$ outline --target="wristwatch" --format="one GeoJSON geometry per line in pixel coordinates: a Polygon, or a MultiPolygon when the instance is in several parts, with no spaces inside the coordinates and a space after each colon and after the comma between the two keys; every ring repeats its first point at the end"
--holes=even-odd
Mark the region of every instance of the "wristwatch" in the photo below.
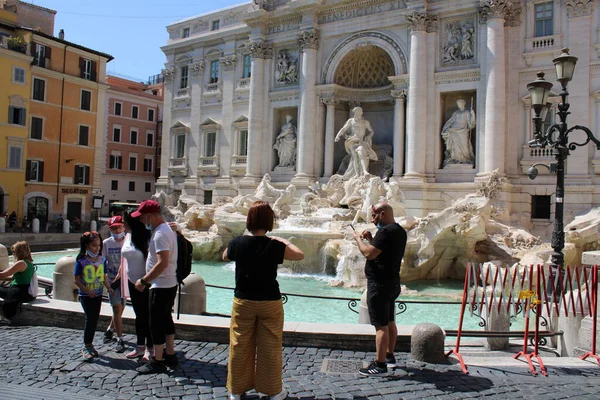
{"type": "Polygon", "coordinates": [[[147,287],[151,285],[152,284],[143,280],[145,279],[141,278],[140,278],[140,283],[147,287]]]}

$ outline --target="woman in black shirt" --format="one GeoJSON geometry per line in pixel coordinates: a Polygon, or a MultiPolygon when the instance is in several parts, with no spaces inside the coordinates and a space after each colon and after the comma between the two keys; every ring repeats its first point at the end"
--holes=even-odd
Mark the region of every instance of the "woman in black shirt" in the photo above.
{"type": "Polygon", "coordinates": [[[240,399],[244,393],[254,388],[258,392],[268,394],[271,399],[279,400],[287,398],[287,392],[282,385],[282,342],[284,315],[277,277],[277,268],[284,260],[302,260],[305,254],[297,247],[288,241],[278,237],[267,237],[266,233],[273,229],[274,213],[267,202],[258,201],[253,204],[248,213],[246,226],[251,235],[236,237],[229,244],[222,257],[224,261],[236,261],[235,276],[236,283],[231,317],[229,357],[227,384],[230,400],[240,399]]]}

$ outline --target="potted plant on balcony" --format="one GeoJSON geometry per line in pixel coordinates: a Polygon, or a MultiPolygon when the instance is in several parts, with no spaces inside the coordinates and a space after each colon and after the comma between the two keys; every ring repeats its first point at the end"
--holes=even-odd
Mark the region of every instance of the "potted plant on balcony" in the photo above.
{"type": "Polygon", "coordinates": [[[25,54],[26,52],[26,46],[22,38],[17,36],[12,36],[7,38],[7,45],[8,49],[9,49],[20,52],[25,54]]]}

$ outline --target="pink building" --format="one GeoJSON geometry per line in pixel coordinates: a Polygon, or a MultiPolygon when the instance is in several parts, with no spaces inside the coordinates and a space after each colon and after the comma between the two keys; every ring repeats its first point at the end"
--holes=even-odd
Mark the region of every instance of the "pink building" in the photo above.
{"type": "Polygon", "coordinates": [[[114,76],[107,76],[106,82],[109,86],[107,93],[107,130],[105,136],[105,166],[102,172],[101,193],[104,197],[102,215],[107,216],[111,212],[110,204],[116,202],[138,203],[148,199],[154,192],[157,169],[157,161],[160,157],[159,148],[161,130],[163,94],[163,84],[159,82],[151,85],[114,76]]]}

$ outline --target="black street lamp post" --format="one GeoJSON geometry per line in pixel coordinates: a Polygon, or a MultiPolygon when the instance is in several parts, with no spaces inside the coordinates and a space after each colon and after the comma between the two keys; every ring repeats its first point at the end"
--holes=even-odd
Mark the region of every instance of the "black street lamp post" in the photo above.
{"type": "MultiPolygon", "coordinates": [[[[553,60],[557,75],[557,80],[561,83],[562,89],[560,95],[561,101],[558,105],[559,122],[551,126],[543,133],[542,124],[552,104],[547,102],[549,92],[553,85],[544,79],[544,72],[538,72],[537,79],[527,85],[531,98],[533,114],[532,118],[535,128],[534,139],[529,142],[529,147],[538,148],[552,147],[557,162],[547,165],[538,163],[533,165],[528,171],[529,179],[535,179],[538,173],[536,166],[544,166],[551,172],[555,172],[557,176],[555,198],[555,217],[551,243],[553,250],[551,261],[552,274],[556,277],[564,267],[564,256],[563,251],[565,239],[563,219],[564,215],[564,191],[565,163],[570,151],[588,144],[591,140],[600,151],[600,142],[587,127],[578,125],[568,128],[567,123],[570,105],[567,101],[567,84],[571,81],[577,60],[577,57],[569,55],[569,49],[565,48],[560,56],[553,60]],[[587,137],[583,142],[569,142],[569,134],[575,131],[583,131],[587,137]]],[[[557,279],[557,295],[562,294],[561,281],[557,279]]]]}

